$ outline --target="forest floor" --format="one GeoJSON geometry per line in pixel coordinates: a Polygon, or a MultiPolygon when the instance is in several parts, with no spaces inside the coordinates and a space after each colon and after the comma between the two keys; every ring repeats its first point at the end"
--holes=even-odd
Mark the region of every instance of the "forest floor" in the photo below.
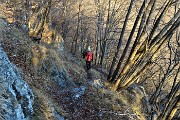
{"type": "MultiPolygon", "coordinates": [[[[18,67],[22,74],[23,78],[29,85],[32,89],[35,96],[34,107],[34,114],[31,120],[54,120],[58,119],[75,120],[124,120],[132,120],[140,119],[139,113],[143,114],[142,113],[141,109],[136,106],[137,108],[132,107],[135,103],[134,95],[129,93],[128,91],[114,92],[111,89],[112,86],[106,80],[106,73],[101,71],[103,70],[99,67],[95,66],[94,65],[90,71],[85,71],[85,63],[83,59],[78,59],[73,55],[65,50],[63,55],[55,55],[55,60],[59,60],[58,63],[62,64],[66,70],[69,76],[70,80],[74,85],[67,88],[60,88],[56,81],[51,81],[48,79],[46,74],[39,74],[37,70],[37,64],[42,64],[41,61],[35,60],[33,63],[33,53],[36,52],[37,48],[45,48],[49,50],[53,51],[54,54],[57,53],[57,49],[52,47],[48,48],[47,46],[36,44],[38,43],[33,43],[26,33],[23,33],[22,30],[16,28],[12,26],[6,26],[3,31],[4,39],[0,41],[10,60],[13,63],[18,67]],[[79,89],[82,93],[76,94],[79,89]],[[72,92],[73,90],[77,90],[76,92],[72,92]]],[[[48,55],[45,57],[53,57],[48,55]]]]}

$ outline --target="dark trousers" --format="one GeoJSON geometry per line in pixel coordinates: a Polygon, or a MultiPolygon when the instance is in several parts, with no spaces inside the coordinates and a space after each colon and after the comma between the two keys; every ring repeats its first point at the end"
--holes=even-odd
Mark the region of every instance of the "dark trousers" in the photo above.
{"type": "Polygon", "coordinates": [[[86,61],[86,66],[88,71],[91,67],[91,61],[86,61]]]}

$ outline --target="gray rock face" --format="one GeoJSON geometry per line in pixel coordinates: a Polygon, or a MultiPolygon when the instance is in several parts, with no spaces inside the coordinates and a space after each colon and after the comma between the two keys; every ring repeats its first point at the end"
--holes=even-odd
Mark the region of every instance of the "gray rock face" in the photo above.
{"type": "Polygon", "coordinates": [[[0,46],[0,120],[24,120],[28,119],[31,114],[33,113],[33,109],[32,104],[33,104],[34,96],[31,89],[29,87],[22,79],[17,69],[9,60],[6,54],[0,46]]]}

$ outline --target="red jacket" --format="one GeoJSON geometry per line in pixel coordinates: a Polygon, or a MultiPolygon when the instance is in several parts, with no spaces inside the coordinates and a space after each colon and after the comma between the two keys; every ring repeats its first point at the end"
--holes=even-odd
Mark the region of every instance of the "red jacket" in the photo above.
{"type": "Polygon", "coordinates": [[[92,52],[88,51],[88,53],[87,51],[85,57],[86,61],[93,61],[93,56],[92,52]]]}

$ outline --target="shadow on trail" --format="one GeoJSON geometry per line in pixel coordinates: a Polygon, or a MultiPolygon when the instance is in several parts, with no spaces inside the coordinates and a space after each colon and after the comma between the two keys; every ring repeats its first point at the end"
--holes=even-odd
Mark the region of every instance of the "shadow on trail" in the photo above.
{"type": "Polygon", "coordinates": [[[93,78],[92,79],[92,75],[90,71],[91,70],[86,70],[87,74],[87,78],[88,80],[92,80],[93,78]]]}
{"type": "Polygon", "coordinates": [[[87,74],[87,78],[88,80],[92,80],[93,78],[92,77],[92,73],[90,71],[92,70],[92,66],[90,70],[87,70],[87,67],[85,65],[84,68],[87,74]]]}
{"type": "Polygon", "coordinates": [[[104,69],[102,67],[96,66],[94,64],[93,69],[94,69],[99,72],[105,76],[108,76],[108,72],[104,69]]]}
{"type": "Polygon", "coordinates": [[[95,73],[95,70],[97,74],[97,72],[101,74],[101,79],[104,78],[102,79],[106,79],[108,75],[108,72],[104,69],[98,66],[94,65],[92,65],[90,70],[87,70],[86,66],[84,66],[84,68],[87,74],[87,78],[88,80],[99,79],[95,77],[97,76],[93,74],[95,73]]]}

